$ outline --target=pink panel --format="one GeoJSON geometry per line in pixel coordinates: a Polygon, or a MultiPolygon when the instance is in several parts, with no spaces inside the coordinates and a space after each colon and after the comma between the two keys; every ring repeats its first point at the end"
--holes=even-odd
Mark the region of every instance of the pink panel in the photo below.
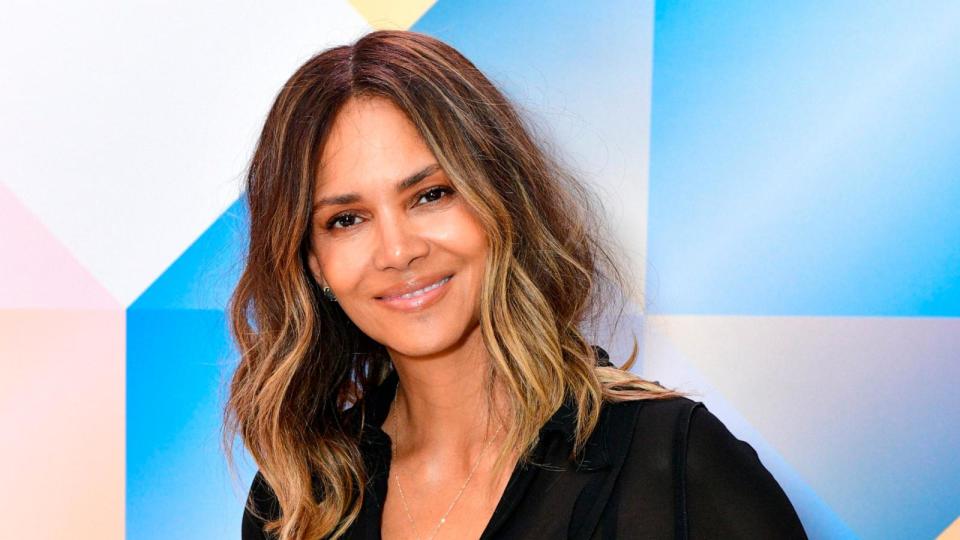
{"type": "Polygon", "coordinates": [[[125,315],[123,311],[0,310],[0,458],[4,471],[4,489],[0,491],[0,507],[6,517],[3,538],[60,539],[121,539],[124,534],[125,315]]]}
{"type": "Polygon", "coordinates": [[[4,185],[0,183],[0,308],[95,308],[116,309],[121,307],[80,263],[4,185]]]}

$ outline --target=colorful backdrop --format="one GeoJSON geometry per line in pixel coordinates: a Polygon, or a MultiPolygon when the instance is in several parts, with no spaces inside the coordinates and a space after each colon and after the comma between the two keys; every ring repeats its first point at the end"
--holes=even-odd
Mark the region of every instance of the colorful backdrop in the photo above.
{"type": "Polygon", "coordinates": [[[351,1],[269,3],[8,3],[0,20],[0,455],[4,473],[0,512],[9,538],[238,539],[242,503],[254,468],[240,454],[239,477],[231,477],[217,443],[223,385],[235,361],[223,309],[241,268],[246,224],[240,181],[271,100],[286,78],[313,53],[376,28],[413,28],[453,43],[506,90],[563,160],[598,191],[640,286],[621,326],[596,328],[596,339],[619,360],[628,352],[630,331],[643,338],[638,373],[694,393],[739,437],[751,443],[786,490],[812,538],[960,538],[960,362],[960,4],[951,1],[831,2],[607,2],[351,1]]]}

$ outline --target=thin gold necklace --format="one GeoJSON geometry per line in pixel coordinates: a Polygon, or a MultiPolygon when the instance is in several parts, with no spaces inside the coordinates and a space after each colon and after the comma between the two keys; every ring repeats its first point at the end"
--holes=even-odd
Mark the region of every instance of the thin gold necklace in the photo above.
{"type": "MultiPolygon", "coordinates": [[[[467,478],[454,499],[429,536],[427,540],[432,540],[436,535],[443,524],[445,524],[447,517],[460,499],[475,472],[478,468],[484,454],[503,426],[500,424],[492,437],[486,441],[483,448],[480,453],[467,478]]],[[[396,442],[391,444],[391,457],[394,463],[391,467],[393,470],[395,480],[404,508],[412,529],[417,539],[420,540],[421,537],[417,529],[402,488],[400,484],[399,475],[395,465],[396,459],[396,446],[398,446],[400,441],[400,432],[398,422],[398,415],[394,412],[394,425],[396,436],[396,442]]],[[[391,404],[390,410],[395,412],[395,406],[397,399],[395,398],[391,404]]],[[[399,382],[396,396],[399,397],[399,382]]]]}

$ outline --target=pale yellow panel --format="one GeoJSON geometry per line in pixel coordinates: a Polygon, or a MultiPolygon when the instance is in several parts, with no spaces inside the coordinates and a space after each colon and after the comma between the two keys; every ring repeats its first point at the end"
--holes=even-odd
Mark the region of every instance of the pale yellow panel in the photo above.
{"type": "Polygon", "coordinates": [[[376,29],[396,29],[407,30],[434,4],[436,0],[350,0],[350,4],[376,29]]]}

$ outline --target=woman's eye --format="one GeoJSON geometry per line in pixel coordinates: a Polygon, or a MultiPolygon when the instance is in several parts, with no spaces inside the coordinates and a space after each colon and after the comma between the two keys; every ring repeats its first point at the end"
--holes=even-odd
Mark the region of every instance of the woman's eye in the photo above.
{"type": "MultiPolygon", "coordinates": [[[[327,221],[325,227],[327,230],[338,229],[345,229],[350,228],[356,225],[356,220],[360,219],[358,215],[351,213],[345,213],[335,216],[327,221]]],[[[416,198],[419,201],[427,199],[423,204],[429,204],[437,201],[445,196],[454,193],[451,188],[438,186],[423,192],[416,198]]]]}
{"type": "Polygon", "coordinates": [[[424,192],[419,196],[418,200],[425,198],[431,199],[426,202],[434,202],[440,199],[445,194],[452,194],[453,192],[450,188],[442,187],[434,187],[424,192]]]}
{"type": "Polygon", "coordinates": [[[353,220],[357,219],[358,215],[346,213],[334,217],[327,222],[326,227],[327,229],[348,228],[354,225],[353,220]]]}

